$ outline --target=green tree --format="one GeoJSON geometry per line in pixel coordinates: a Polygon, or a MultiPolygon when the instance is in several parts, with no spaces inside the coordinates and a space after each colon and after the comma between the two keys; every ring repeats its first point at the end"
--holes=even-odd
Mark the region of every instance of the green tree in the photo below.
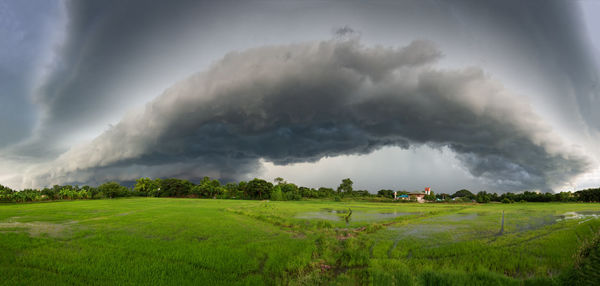
{"type": "Polygon", "coordinates": [[[61,199],[65,199],[70,200],[75,198],[75,193],[70,189],[68,188],[64,188],[59,191],[59,195],[61,199]]]}
{"type": "Polygon", "coordinates": [[[160,189],[160,197],[184,197],[190,194],[193,184],[187,180],[183,180],[175,178],[170,178],[161,180],[160,189]]]}
{"type": "Polygon", "coordinates": [[[562,202],[567,202],[571,200],[571,193],[569,192],[561,192],[556,194],[555,193],[555,198],[554,200],[562,202]]]}
{"type": "Polygon", "coordinates": [[[223,196],[226,198],[230,198],[234,199],[243,197],[243,191],[244,190],[240,189],[239,184],[235,183],[227,183],[227,184],[223,186],[224,192],[223,196]]]}
{"type": "Polygon", "coordinates": [[[103,193],[106,197],[112,198],[126,196],[128,191],[126,187],[120,185],[119,183],[115,182],[108,182],[98,186],[98,190],[103,193]]]}
{"type": "Polygon", "coordinates": [[[274,187],[273,186],[273,190],[271,194],[271,200],[276,201],[282,201],[283,199],[283,193],[280,186],[278,185],[274,187]]]}
{"type": "Polygon", "coordinates": [[[476,201],[479,203],[489,203],[491,199],[489,194],[485,191],[481,191],[477,193],[476,197],[476,201]]]}
{"type": "Polygon", "coordinates": [[[451,197],[449,194],[444,193],[440,193],[435,195],[436,197],[436,199],[447,200],[451,197]]]}
{"type": "Polygon", "coordinates": [[[13,200],[13,197],[14,191],[8,187],[1,185],[0,186],[0,201],[9,202],[13,200]]]}
{"type": "Polygon", "coordinates": [[[246,191],[248,182],[244,181],[240,181],[237,185],[237,198],[248,199],[252,199],[246,191]]]}
{"type": "Polygon", "coordinates": [[[200,183],[192,188],[191,193],[198,196],[208,198],[214,198],[221,195],[225,193],[224,188],[222,188],[220,182],[217,180],[212,180],[208,177],[204,177],[200,183]]]}
{"type": "Polygon", "coordinates": [[[285,200],[301,200],[301,194],[299,189],[298,186],[292,183],[285,183],[281,185],[280,184],[284,197],[285,200]]]}
{"type": "Polygon", "coordinates": [[[435,193],[432,191],[431,190],[429,195],[425,195],[424,198],[424,200],[431,201],[435,201],[436,199],[435,193]]]}
{"type": "Polygon", "coordinates": [[[577,201],[590,202],[600,202],[600,188],[596,188],[594,189],[588,189],[582,190],[575,192],[575,194],[577,201]]]}
{"type": "Polygon", "coordinates": [[[0,185],[0,186],[0,193],[12,193],[15,191],[10,188],[2,185],[0,185]]]}
{"type": "Polygon", "coordinates": [[[368,191],[364,190],[357,190],[352,192],[353,195],[359,197],[367,197],[371,195],[368,191]]]}
{"type": "Polygon", "coordinates": [[[158,180],[153,180],[149,178],[140,178],[136,180],[136,183],[134,187],[134,190],[146,196],[151,196],[156,193],[157,193],[160,186],[160,181],[158,180]]]}
{"type": "Polygon", "coordinates": [[[284,179],[282,177],[278,177],[274,179],[274,182],[278,184],[279,185],[284,184],[286,183],[284,179]]]}
{"type": "Polygon", "coordinates": [[[463,189],[458,191],[452,195],[453,198],[460,197],[466,197],[470,199],[474,199],[475,197],[475,195],[471,192],[469,190],[463,189]]]}
{"type": "Polygon", "coordinates": [[[273,186],[271,183],[261,179],[256,178],[247,183],[245,187],[246,193],[247,193],[249,197],[256,199],[268,199],[270,196],[273,186]]]}
{"type": "Polygon", "coordinates": [[[92,197],[90,192],[88,190],[84,189],[83,189],[78,192],[78,197],[82,199],[90,199],[92,197]]]}
{"type": "Polygon", "coordinates": [[[322,198],[329,197],[333,196],[334,194],[334,190],[331,188],[321,187],[316,191],[318,192],[318,196],[322,198]]]}
{"type": "Polygon", "coordinates": [[[347,179],[343,179],[340,185],[338,186],[337,191],[338,194],[342,193],[343,194],[352,194],[353,188],[353,183],[351,179],[349,178],[345,178],[347,179]]]}
{"type": "Polygon", "coordinates": [[[388,198],[393,198],[394,196],[394,192],[393,190],[383,189],[381,190],[379,190],[377,194],[378,196],[388,198]]]}

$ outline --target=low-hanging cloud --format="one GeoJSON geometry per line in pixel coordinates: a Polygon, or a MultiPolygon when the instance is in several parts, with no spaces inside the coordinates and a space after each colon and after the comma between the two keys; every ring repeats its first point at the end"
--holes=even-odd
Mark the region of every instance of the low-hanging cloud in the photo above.
{"type": "Polygon", "coordinates": [[[384,146],[406,147],[424,144],[434,147],[449,146],[473,175],[485,179],[502,190],[539,189],[549,190],[566,182],[585,171],[589,164],[587,159],[564,145],[559,138],[527,104],[495,82],[479,68],[452,70],[437,69],[434,65],[442,53],[429,41],[415,41],[403,48],[363,46],[357,38],[279,46],[267,46],[229,54],[208,69],[174,85],[140,111],[132,113],[88,144],[73,148],[48,165],[38,166],[25,175],[23,184],[35,186],[69,182],[98,183],[107,179],[130,180],[140,176],[177,176],[193,179],[208,175],[224,179],[239,179],[259,168],[261,158],[278,164],[315,161],[324,157],[348,154],[366,154],[384,146]]]}

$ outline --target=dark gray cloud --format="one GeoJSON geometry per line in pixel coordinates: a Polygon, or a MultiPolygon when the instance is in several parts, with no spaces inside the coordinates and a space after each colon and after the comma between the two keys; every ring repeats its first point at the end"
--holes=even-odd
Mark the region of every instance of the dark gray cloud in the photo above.
{"type": "MultiPolygon", "coordinates": [[[[510,72],[521,71],[542,73],[556,93],[546,98],[557,106],[567,106],[592,127],[597,129],[600,119],[594,110],[599,107],[597,73],[590,59],[587,43],[581,32],[578,7],[569,1],[480,1],[476,0],[442,1],[383,1],[367,5],[359,1],[322,3],[280,2],[237,3],[226,1],[134,1],[67,1],[68,16],[67,38],[58,51],[59,64],[37,92],[36,102],[42,112],[32,145],[22,145],[20,153],[39,156],[53,148],[66,134],[104,125],[109,121],[123,114],[136,98],[147,99],[151,96],[141,96],[135,92],[159,92],[140,87],[190,68],[198,57],[189,54],[195,49],[202,53],[214,42],[220,42],[226,46],[231,41],[230,37],[250,39],[277,33],[272,27],[282,26],[289,36],[280,36],[280,42],[292,41],[299,35],[314,34],[317,27],[325,30],[336,26],[335,35],[347,37],[357,32],[345,22],[358,17],[359,30],[379,31],[391,39],[412,39],[417,35],[440,42],[473,56],[495,58],[512,63],[525,62],[536,69],[525,70],[516,63],[510,72]],[[290,29],[306,21],[306,17],[313,19],[306,30],[290,29]]],[[[566,115],[567,120],[577,121],[576,116],[566,115]]],[[[66,147],[61,145],[52,155],[66,147]]]]}
{"type": "Polygon", "coordinates": [[[334,30],[334,37],[341,40],[344,39],[352,38],[353,37],[360,36],[359,33],[347,25],[340,27],[334,30]]]}
{"type": "MultiPolygon", "coordinates": [[[[587,32],[583,25],[581,9],[576,1],[564,1],[560,0],[550,1],[487,1],[463,0],[461,1],[452,1],[452,5],[458,16],[469,22],[478,22],[489,28],[487,32],[494,32],[508,43],[515,46],[529,65],[536,66],[548,81],[555,93],[547,95],[547,99],[564,109],[574,103],[576,111],[593,131],[600,131],[600,114],[594,111],[600,108],[600,92],[597,62],[595,61],[587,32]]],[[[523,74],[522,77],[534,77],[535,75],[523,74]]],[[[579,120],[574,116],[570,115],[570,120],[579,120]]],[[[521,70],[521,74],[528,71],[521,70]]]]}
{"type": "Polygon", "coordinates": [[[42,28],[52,26],[54,20],[58,13],[56,3],[47,2],[39,3],[32,1],[10,1],[0,0],[0,50],[0,148],[22,140],[29,136],[35,123],[35,109],[31,104],[31,98],[27,95],[31,94],[32,79],[36,74],[36,70],[45,56],[43,49],[48,46],[48,34],[52,33],[42,28]]]}
{"type": "Polygon", "coordinates": [[[174,2],[160,1],[65,1],[68,17],[65,33],[68,35],[55,51],[58,63],[40,85],[36,91],[33,99],[41,111],[39,125],[33,138],[13,151],[33,156],[44,156],[63,151],[64,145],[56,146],[57,141],[62,140],[67,135],[109,120],[114,114],[114,110],[120,110],[124,99],[136,97],[128,93],[127,84],[139,83],[140,79],[135,76],[149,59],[143,47],[153,40],[153,48],[164,49],[175,41],[173,33],[169,34],[168,27],[176,26],[182,15],[193,13],[204,4],[199,1],[178,1],[174,2]]]}
{"type": "MultiPolygon", "coordinates": [[[[307,71],[331,80],[327,86],[316,79],[269,78],[257,81],[277,85],[286,95],[253,84],[239,85],[248,96],[227,95],[251,107],[228,110],[227,116],[215,111],[226,112],[226,108],[206,110],[199,107],[184,117],[176,116],[178,108],[189,108],[158,99],[152,102],[154,116],[132,113],[126,117],[153,118],[153,125],[122,127],[129,118],[96,139],[100,152],[86,150],[90,162],[79,160],[74,148],[55,162],[28,172],[30,182],[100,182],[106,178],[132,178],[143,175],[192,177],[215,173],[216,177],[237,178],[258,168],[256,159],[263,157],[278,164],[318,160],[324,156],[368,153],[382,146],[409,146],[413,144],[426,144],[432,147],[449,146],[474,174],[506,189],[538,187],[545,188],[581,172],[578,167],[563,162],[581,162],[549,147],[559,135],[536,139],[547,127],[531,127],[531,135],[511,134],[515,126],[535,126],[544,121],[570,142],[592,145],[600,120],[595,110],[600,109],[597,73],[581,23],[579,7],[575,1],[549,0],[466,0],[446,1],[424,0],[383,1],[314,1],[108,1],[65,1],[68,15],[66,41],[56,48],[56,65],[39,86],[18,72],[20,63],[11,60],[0,66],[0,132],[0,147],[30,137],[25,143],[0,150],[0,156],[34,162],[52,160],[83,138],[90,138],[137,106],[160,94],[165,88],[199,70],[228,51],[271,45],[315,41],[333,37],[343,42],[359,37],[367,45],[402,46],[414,39],[429,39],[438,43],[446,56],[440,66],[478,65],[519,92],[519,97],[510,96],[515,103],[527,100],[541,117],[527,123],[507,123],[508,119],[499,120],[505,128],[497,128],[492,116],[469,121],[469,105],[440,104],[441,97],[429,98],[441,84],[449,91],[477,81],[492,83],[481,70],[427,70],[422,58],[389,60],[377,53],[391,53],[389,48],[373,48],[358,58],[353,53],[362,49],[338,50],[336,56],[345,69],[320,72],[317,64],[306,66],[307,71]],[[420,87],[409,90],[393,86],[402,72],[414,77],[420,87]],[[30,105],[25,87],[29,84],[40,88],[35,92],[35,106],[30,105]],[[402,101],[390,94],[419,94],[416,101],[402,101]],[[405,109],[398,118],[377,114],[386,111],[383,105],[393,111],[405,109]],[[501,148],[494,145],[498,136],[511,138],[501,148]],[[111,136],[120,139],[111,144],[98,142],[111,136]],[[522,150],[512,146],[529,142],[534,144],[522,150]],[[278,108],[284,110],[299,109],[303,112],[289,112],[277,113],[278,108]],[[440,128],[421,129],[437,121],[440,128]],[[211,115],[213,119],[199,118],[196,112],[211,115]],[[437,118],[424,112],[425,108],[441,115],[437,118]],[[455,121],[456,125],[444,126],[447,117],[455,121]],[[474,135],[478,144],[465,144],[474,135]],[[263,114],[276,123],[264,123],[263,114]],[[537,163],[526,161],[548,156],[537,163]],[[31,135],[36,117],[37,127],[31,135]],[[282,144],[265,144],[269,140],[282,144]],[[313,114],[306,118],[299,114],[313,114]],[[368,100],[358,94],[370,96],[368,100]]],[[[207,80],[243,79],[255,72],[253,68],[230,71],[232,76],[210,77],[218,67],[237,57],[235,52],[204,73],[173,87],[192,85],[193,79],[203,81],[193,86],[214,86],[207,80]]],[[[34,54],[23,48],[37,46],[35,40],[14,47],[26,55],[34,54]]],[[[206,103],[231,105],[226,99],[203,99],[206,103]]],[[[209,91],[187,91],[202,98],[214,93],[209,91]]],[[[426,58],[431,65],[440,55],[436,54],[426,58]]]]}
{"type": "Polygon", "coordinates": [[[486,76],[481,69],[441,70],[433,66],[442,53],[429,41],[415,41],[403,48],[367,47],[356,39],[263,47],[228,54],[209,69],[176,84],[138,113],[133,113],[89,144],[77,147],[60,156],[56,162],[28,174],[26,183],[35,185],[69,181],[78,182],[113,176],[127,181],[140,175],[184,175],[193,179],[210,173],[222,178],[240,178],[257,167],[260,158],[279,164],[315,161],[323,157],[347,154],[366,154],[384,146],[407,146],[426,144],[435,147],[447,146],[456,153],[473,175],[487,179],[499,189],[550,189],[567,181],[584,171],[588,164],[585,158],[562,144],[560,138],[520,99],[486,76]]]}

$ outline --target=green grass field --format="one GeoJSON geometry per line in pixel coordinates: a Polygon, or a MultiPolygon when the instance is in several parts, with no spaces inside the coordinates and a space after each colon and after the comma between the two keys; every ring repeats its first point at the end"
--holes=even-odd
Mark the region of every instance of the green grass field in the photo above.
{"type": "Polygon", "coordinates": [[[322,284],[353,285],[533,285],[574,284],[575,278],[581,284],[596,282],[600,255],[596,243],[589,252],[582,248],[600,234],[600,208],[599,204],[531,203],[471,205],[467,204],[426,204],[311,201],[281,202],[191,199],[135,198],[131,199],[97,200],[0,205],[0,285],[56,285],[155,284],[244,285],[279,284],[306,285],[322,284]],[[500,233],[503,210],[505,215],[502,235],[500,233]]]}

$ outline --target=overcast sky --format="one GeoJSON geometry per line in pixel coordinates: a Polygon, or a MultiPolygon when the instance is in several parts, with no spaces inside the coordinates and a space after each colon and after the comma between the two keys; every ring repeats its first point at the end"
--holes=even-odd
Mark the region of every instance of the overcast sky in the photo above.
{"type": "Polygon", "coordinates": [[[600,86],[597,79],[600,59],[600,1],[509,0],[505,1],[460,0],[350,1],[68,1],[0,0],[0,149],[0,184],[18,188],[66,184],[95,185],[111,180],[130,182],[140,177],[175,177],[196,180],[206,175],[228,182],[258,177],[270,180],[279,176],[306,187],[337,186],[342,178],[352,178],[356,188],[376,191],[383,188],[413,190],[431,187],[434,191],[451,193],[461,188],[501,192],[530,190],[553,191],[573,190],[600,186],[600,86]]]}

